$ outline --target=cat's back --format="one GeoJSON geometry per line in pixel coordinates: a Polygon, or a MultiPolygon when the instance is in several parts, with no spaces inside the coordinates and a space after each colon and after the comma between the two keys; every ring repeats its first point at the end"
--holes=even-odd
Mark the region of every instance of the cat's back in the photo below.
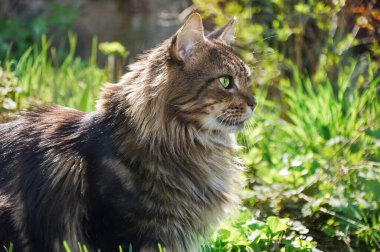
{"type": "Polygon", "coordinates": [[[23,113],[17,120],[4,124],[0,124],[0,169],[16,163],[21,161],[29,156],[38,157],[38,156],[54,149],[66,150],[69,148],[73,148],[76,142],[79,141],[83,134],[83,123],[86,113],[69,108],[57,106],[51,107],[42,107],[30,112],[23,113]]]}
{"type": "Polygon", "coordinates": [[[32,177],[33,173],[38,173],[48,174],[49,171],[59,166],[63,169],[63,162],[68,163],[76,162],[80,151],[79,149],[89,137],[89,124],[91,124],[91,115],[74,109],[58,106],[42,107],[35,110],[21,114],[17,120],[0,125],[0,188],[7,182],[11,184],[11,178],[16,178],[22,173],[28,173],[28,177],[32,177]]]}
{"type": "Polygon", "coordinates": [[[26,173],[30,177],[36,173],[46,174],[54,166],[59,166],[59,160],[69,161],[78,148],[79,144],[86,136],[85,127],[87,127],[84,122],[87,114],[73,109],[57,106],[51,107],[42,107],[30,112],[26,112],[20,115],[17,120],[0,125],[0,188],[4,191],[5,184],[13,183],[15,178],[20,179],[20,175],[26,173]],[[62,155],[66,155],[66,159],[63,159],[62,155]]]}

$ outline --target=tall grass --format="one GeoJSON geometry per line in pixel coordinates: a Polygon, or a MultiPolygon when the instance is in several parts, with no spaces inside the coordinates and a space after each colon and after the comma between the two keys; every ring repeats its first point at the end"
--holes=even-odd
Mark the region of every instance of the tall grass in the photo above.
{"type": "Polygon", "coordinates": [[[91,58],[88,60],[84,60],[75,56],[76,46],[76,36],[70,33],[68,37],[69,43],[69,50],[63,57],[59,57],[56,48],[51,46],[51,41],[47,40],[46,36],[41,36],[41,43],[28,49],[17,62],[6,60],[2,63],[8,71],[14,72],[19,79],[22,89],[22,95],[18,98],[22,99],[33,97],[44,102],[62,105],[76,108],[85,111],[93,110],[95,102],[101,85],[109,79],[108,70],[99,68],[96,64],[97,48],[97,42],[95,38],[93,41],[91,58]]]}

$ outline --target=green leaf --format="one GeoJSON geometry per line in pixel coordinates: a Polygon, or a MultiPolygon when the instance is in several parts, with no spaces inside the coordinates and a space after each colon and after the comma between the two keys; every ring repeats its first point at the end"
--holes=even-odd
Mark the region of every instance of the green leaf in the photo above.
{"type": "Polygon", "coordinates": [[[275,216],[271,216],[267,218],[267,222],[266,222],[269,228],[273,234],[275,234],[279,232],[287,230],[288,226],[287,224],[288,224],[289,219],[287,218],[282,219],[275,216]]]}
{"type": "Polygon", "coordinates": [[[89,103],[89,95],[90,89],[89,85],[87,85],[84,90],[83,92],[80,100],[79,107],[81,110],[86,111],[87,107],[89,103]]]}
{"type": "Polygon", "coordinates": [[[65,241],[63,242],[64,246],[66,252],[71,252],[71,250],[67,242],[68,241],[65,241]]]}
{"type": "Polygon", "coordinates": [[[159,242],[158,245],[159,252],[166,252],[165,246],[164,248],[159,242]]]}
{"type": "Polygon", "coordinates": [[[232,232],[226,229],[219,229],[217,232],[217,234],[218,238],[222,240],[226,240],[230,237],[231,233],[232,232]]]}

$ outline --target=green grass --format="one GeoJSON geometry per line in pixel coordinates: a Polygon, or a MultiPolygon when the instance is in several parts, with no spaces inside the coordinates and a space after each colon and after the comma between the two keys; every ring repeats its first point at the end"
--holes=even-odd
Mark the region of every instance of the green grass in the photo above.
{"type": "Polygon", "coordinates": [[[60,55],[56,48],[51,47],[51,42],[47,40],[45,36],[41,37],[41,43],[30,48],[25,52],[17,62],[6,60],[3,63],[5,69],[15,73],[19,80],[22,90],[19,101],[26,99],[31,99],[48,103],[57,104],[76,108],[83,111],[90,111],[94,109],[95,101],[98,95],[100,88],[109,78],[108,70],[100,68],[96,65],[97,49],[97,43],[95,38],[93,41],[92,52],[90,60],[84,60],[75,56],[76,44],[76,36],[69,34],[69,51],[64,55],[60,55]]]}
{"type": "MultiPolygon", "coordinates": [[[[246,175],[249,182],[245,194],[244,203],[237,214],[232,216],[220,227],[215,227],[216,232],[202,248],[203,252],[228,251],[317,251],[316,248],[326,251],[337,249],[345,251],[380,251],[380,121],[379,88],[380,76],[373,74],[380,71],[378,65],[363,57],[361,61],[353,61],[352,66],[339,69],[337,81],[333,83],[327,82],[326,73],[321,69],[312,77],[299,73],[292,64],[287,65],[291,70],[292,76],[282,78],[279,84],[280,100],[269,97],[266,86],[261,86],[257,92],[259,103],[254,117],[248,124],[243,132],[238,134],[238,141],[245,147],[240,156],[247,167],[246,175]]],[[[106,69],[99,68],[96,64],[96,41],[94,40],[92,57],[87,60],[75,58],[76,36],[69,35],[70,49],[68,53],[59,57],[45,37],[41,38],[41,43],[26,51],[18,62],[5,60],[2,63],[4,69],[17,75],[23,91],[17,95],[18,103],[22,108],[30,104],[30,99],[72,107],[85,111],[92,110],[101,85],[110,78],[106,69]]],[[[82,251],[86,251],[85,246],[79,245],[82,251]]]]}

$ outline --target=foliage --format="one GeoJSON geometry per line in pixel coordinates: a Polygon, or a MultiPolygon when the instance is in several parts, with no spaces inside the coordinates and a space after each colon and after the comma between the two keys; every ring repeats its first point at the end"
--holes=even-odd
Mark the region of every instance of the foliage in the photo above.
{"type": "Polygon", "coordinates": [[[237,20],[236,46],[246,61],[254,67],[255,82],[260,85],[273,85],[277,89],[276,83],[289,72],[286,61],[291,60],[302,73],[307,73],[311,76],[323,70],[334,86],[337,77],[336,73],[340,65],[349,65],[352,57],[358,57],[360,51],[369,51],[374,58],[379,57],[379,36],[380,30],[376,29],[372,32],[368,32],[369,27],[378,27],[379,20],[367,17],[367,13],[375,13],[370,16],[378,17],[377,13],[380,9],[371,9],[374,4],[368,3],[366,7],[361,3],[359,12],[356,4],[363,1],[323,1],[275,0],[271,1],[259,0],[225,1],[219,0],[193,0],[196,5],[205,16],[212,17],[217,26],[223,25],[229,17],[236,16],[237,20]]]}
{"type": "Polygon", "coordinates": [[[266,221],[260,221],[252,217],[251,213],[247,209],[242,208],[237,218],[230,220],[230,224],[226,224],[216,232],[213,238],[213,241],[201,247],[203,252],[228,251],[243,251],[247,252],[260,251],[296,251],[300,252],[317,251],[315,248],[316,242],[309,236],[307,236],[308,229],[299,222],[295,221],[291,221],[287,218],[281,218],[274,216],[270,216],[266,218],[266,221]]]}
{"type": "MultiPolygon", "coordinates": [[[[369,76],[369,81],[362,83],[351,82],[352,77],[358,74],[358,63],[349,69],[342,69],[337,83],[338,91],[333,91],[333,85],[327,80],[313,80],[302,75],[293,67],[295,83],[292,87],[289,80],[283,84],[283,102],[286,108],[285,119],[281,118],[284,109],[277,103],[262,100],[253,123],[239,137],[240,141],[246,148],[242,157],[249,169],[247,173],[252,191],[246,202],[260,216],[275,214],[299,220],[317,235],[320,247],[328,246],[323,242],[334,240],[335,249],[345,246],[349,249],[374,251],[380,248],[380,172],[379,168],[380,164],[380,115],[379,90],[380,76],[369,76]]],[[[372,65],[368,63],[368,69],[370,74],[372,65]]]]}

